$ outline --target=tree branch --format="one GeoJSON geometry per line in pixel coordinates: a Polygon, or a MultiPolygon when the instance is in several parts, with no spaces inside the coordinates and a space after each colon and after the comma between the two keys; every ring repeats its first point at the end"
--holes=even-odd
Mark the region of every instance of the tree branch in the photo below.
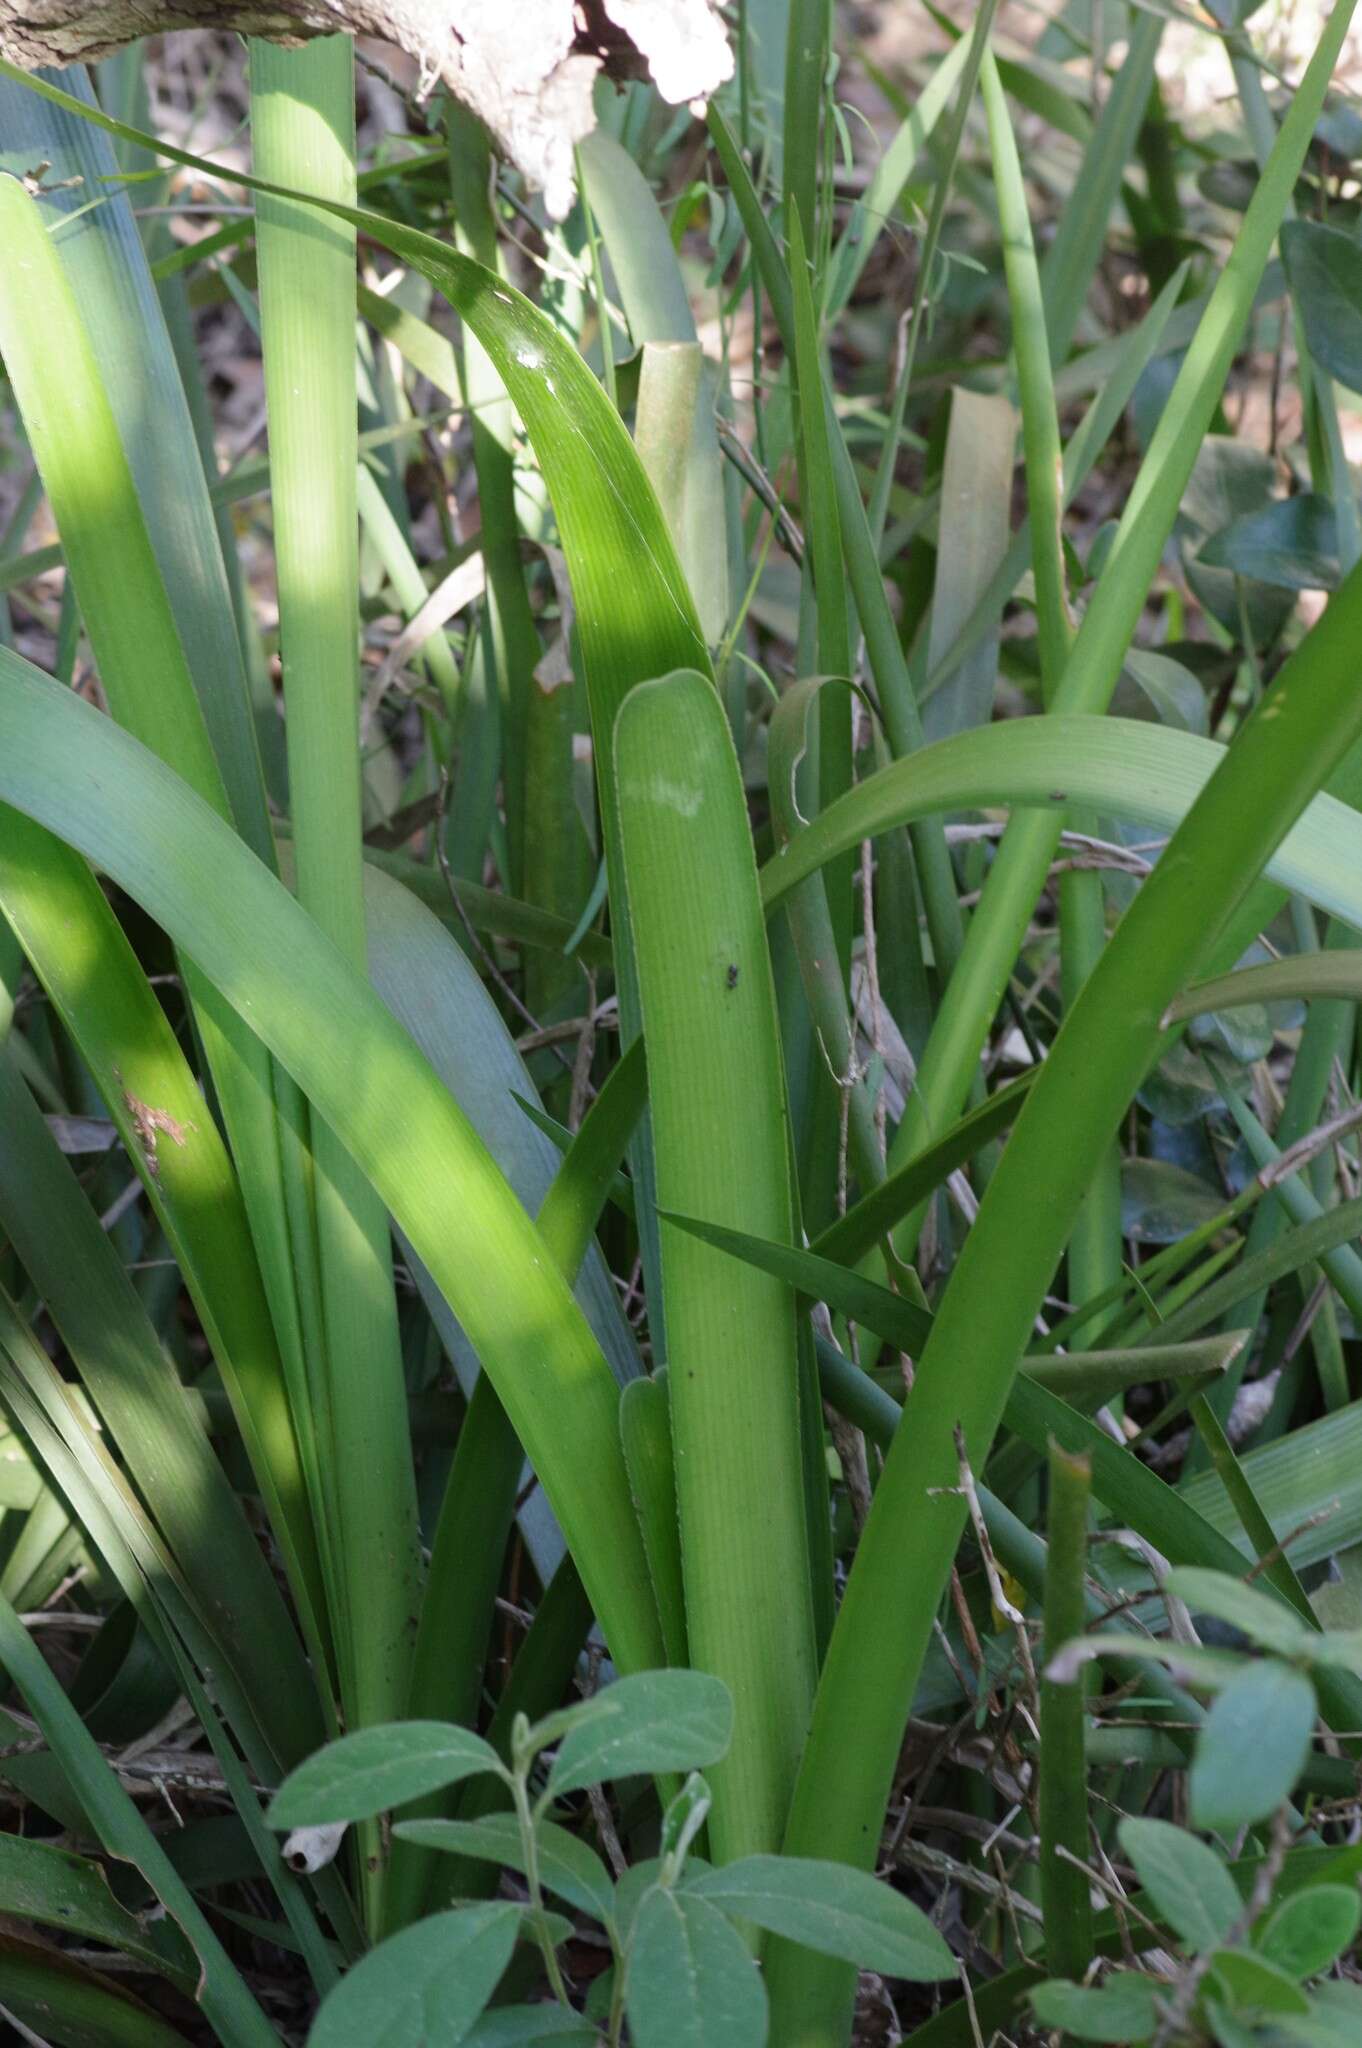
{"type": "Polygon", "coordinates": [[[703,100],[733,73],[732,53],[713,0],[169,0],[0,0],[0,55],[26,70],[94,61],[146,36],[180,28],[212,28],[289,43],[339,31],[376,38],[409,53],[419,64],[423,94],[441,83],[482,118],[502,152],[545,197],[550,215],[561,219],[572,202],[574,146],[595,127],[591,96],[596,76],[649,76],[669,103],[703,100]]]}

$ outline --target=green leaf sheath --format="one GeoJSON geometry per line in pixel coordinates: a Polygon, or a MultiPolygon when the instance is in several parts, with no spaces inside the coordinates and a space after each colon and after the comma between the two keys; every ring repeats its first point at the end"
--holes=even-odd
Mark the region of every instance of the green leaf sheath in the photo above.
{"type": "MultiPolygon", "coordinates": [[[[793,1224],[787,1115],[772,982],[741,780],[722,704],[707,678],[691,672],[644,685],[628,699],[617,724],[616,758],[631,920],[637,951],[661,1207],[730,1222],[764,1220],[766,1234],[788,1242],[793,1224]]],[[[812,1608],[802,1479],[793,1296],[781,1281],[737,1266],[687,1233],[664,1223],[662,1245],[668,1305],[669,1385],[690,1654],[698,1666],[727,1681],[734,1695],[738,1727],[731,1756],[715,1771],[711,1837],[720,1858],[778,1845],[811,1700],[814,1671],[812,1608]]]]}

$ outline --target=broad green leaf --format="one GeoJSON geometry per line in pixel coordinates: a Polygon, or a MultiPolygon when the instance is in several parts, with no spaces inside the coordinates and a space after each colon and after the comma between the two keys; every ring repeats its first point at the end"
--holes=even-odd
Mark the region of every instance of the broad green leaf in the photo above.
{"type": "Polygon", "coordinates": [[[1192,1816],[1196,1825],[1225,1832],[1267,1818],[1288,1799],[1307,1758],[1319,1708],[1309,1677],[1273,1658],[1250,1663],[1217,1697],[1199,1734],[1189,1780],[1192,1816]]]}
{"type": "Polygon", "coordinates": [[[1214,1953],[1210,1961],[1209,1980],[1236,2013],[1274,2018],[1279,2015],[1304,2015],[1309,2013],[1309,2000],[1293,1977],[1260,1954],[1246,1949],[1223,1949],[1214,1953]]]}
{"type": "Polygon", "coordinates": [[[1243,1669],[1243,1660],[1239,1653],[1119,1631],[1097,1632],[1078,1637],[1060,1647],[1046,1668],[1046,1676],[1058,1683],[1072,1683],[1084,1665],[1100,1657],[1163,1665],[1181,1684],[1200,1690],[1221,1690],[1243,1669]]]}
{"type": "Polygon", "coordinates": [[[1153,1979],[1133,1971],[1119,1971],[1106,1978],[1100,1987],[1089,1987],[1062,1980],[1052,1980],[1036,1986],[1029,1996],[1036,2021],[1044,2028],[1059,2029],[1079,2040],[1097,2043],[1120,2044],[1143,2042],[1157,2032],[1158,2018],[1155,2001],[1159,1988],[1153,1979]]]}
{"type": "Polygon", "coordinates": [[[1353,235],[1316,221],[1296,220],[1285,223],[1279,240],[1293,299],[1300,312],[1310,353],[1325,371],[1353,391],[1362,390],[1362,248],[1353,235]]]}
{"type": "Polygon", "coordinates": [[[924,1913],[891,1886],[843,1864],[782,1856],[752,1856],[704,1873],[688,1884],[686,1893],[703,1897],[739,1921],[749,1921],[775,1934],[886,1975],[922,1983],[956,1976],[958,1964],[949,1947],[924,1913]]]}
{"type": "Polygon", "coordinates": [[[1330,590],[1336,586],[1340,575],[1335,517],[1330,500],[1306,492],[1237,519],[1207,540],[1197,559],[1210,566],[1227,569],[1240,577],[1291,590],[1330,590]]]}
{"type": "MultiPolygon", "coordinates": [[[[791,1240],[794,1216],[787,1105],[773,984],[740,769],[722,703],[708,679],[692,670],[643,684],[625,701],[614,734],[623,851],[646,1047],[659,1209],[709,1215],[722,1224],[751,1223],[772,1239],[791,1240]]],[[[816,1678],[794,1303],[787,1286],[765,1274],[742,1270],[667,1222],[662,1241],[669,1395],[691,1659],[731,1687],[735,1719],[732,1757],[714,1776],[710,1833],[718,1855],[778,1847],[816,1678]],[[753,1496],[762,1502],[759,1528],[749,1513],[753,1496]]],[[[712,1753],[673,1759],[679,1769],[713,1762],[712,1753]]]]}
{"type": "Polygon", "coordinates": [[[1145,696],[1163,723],[1205,736],[1207,732],[1207,702],[1203,686],[1196,676],[1181,663],[1159,653],[1133,648],[1127,655],[1123,671],[1145,696]]]}
{"type": "Polygon", "coordinates": [[[18,1921],[93,1940],[133,1958],[143,1966],[171,1977],[192,1994],[198,1974],[197,1960],[172,1919],[150,1925],[116,1901],[102,1867],[90,1859],[41,1840],[6,1833],[0,1836],[0,1911],[18,1921]]]}
{"type": "Polygon", "coordinates": [[[268,1819],[278,1829],[364,1820],[430,1792],[486,1771],[503,1776],[504,1768],[494,1749],[471,1731],[435,1721],[411,1721],[376,1726],[342,1738],[318,1752],[289,1775],[271,1802],[268,1819]]]}
{"type": "Polygon", "coordinates": [[[1117,1829],[1121,1848],[1131,1862],[1151,1907],[1194,1953],[1220,1944],[1244,1911],[1240,1895],[1220,1856],[1187,1830],[1167,1822],[1142,1818],[1125,1818],[1117,1829]]]}
{"type": "Polygon", "coordinates": [[[354,1966],[323,2002],[308,2038],[308,2048],[455,2048],[464,2041],[494,1991],[515,1946],[522,1909],[516,1905],[496,1903],[436,1914],[386,1940],[354,1966]]]}
{"type": "Polygon", "coordinates": [[[463,2048],[541,2048],[541,2044],[564,2044],[564,2048],[599,2048],[600,2036],[598,2030],[575,2014],[559,2006],[542,2003],[530,2006],[499,2007],[484,2014],[464,2040],[463,2048]]]}
{"type": "Polygon", "coordinates": [[[1279,1598],[1224,1573],[1183,1566],[1170,1573],[1165,1583],[1166,1590],[1185,1602],[1192,1612],[1210,1614],[1241,1631],[1260,1647],[1287,1658],[1303,1655],[1318,1644],[1315,1635],[1279,1598]]]}
{"type": "Polygon", "coordinates": [[[570,1730],[560,1747],[548,1778],[548,1791],[556,1797],[611,1779],[635,1775],[679,1772],[711,1765],[727,1754],[733,1730],[733,1705],[726,1685],[701,1671],[654,1671],[620,1679],[598,1698],[602,1711],[570,1730]]]}
{"type": "Polygon", "coordinates": [[[1350,1946],[1362,1921],[1362,1899],[1354,1885],[1312,1885],[1283,1900],[1254,1934],[1258,1953],[1299,1982],[1322,1973],[1350,1946]]]}
{"type": "Polygon", "coordinates": [[[658,1888],[646,1895],[637,1914],[627,1964],[626,2004],[632,2037],[638,2048],[761,2048],[767,2039],[767,1999],[755,1962],[743,1941],[716,1907],[690,1893],[675,1893],[658,1888]]]}
{"type": "MultiPolygon", "coordinates": [[[[536,1823],[538,1873],[544,1888],[604,1925],[611,1923],[614,1885],[600,1859],[589,1846],[567,1830],[549,1821],[536,1823]]],[[[498,1814],[474,1821],[432,1819],[396,1822],[394,1836],[434,1849],[478,1858],[525,1873],[525,1858],[518,1820],[511,1814],[498,1814]]]]}
{"type": "Polygon", "coordinates": [[[1282,2023],[1290,2038],[1307,2044],[1307,2048],[1354,2048],[1362,2021],[1362,1996],[1356,1983],[1346,1980],[1327,1980],[1313,1987],[1311,1995],[1311,2016],[1309,2020],[1287,2019],[1282,2023]]]}
{"type": "Polygon", "coordinates": [[[1121,1235],[1137,1243],[1166,1244],[1177,1241],[1223,1213],[1224,1196],[1198,1176],[1170,1161],[1152,1158],[1140,1158],[1124,1161],[1121,1174],[1121,1235]]]}

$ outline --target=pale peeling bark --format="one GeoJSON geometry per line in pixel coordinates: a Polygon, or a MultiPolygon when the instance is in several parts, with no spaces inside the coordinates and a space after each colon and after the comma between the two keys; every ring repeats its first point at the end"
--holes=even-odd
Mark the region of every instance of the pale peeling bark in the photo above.
{"type": "Polygon", "coordinates": [[[0,0],[0,55],[27,70],[97,60],[142,37],[178,28],[212,28],[289,42],[336,31],[373,37],[400,48],[419,61],[423,90],[442,82],[485,122],[499,147],[545,197],[550,214],[561,219],[572,202],[574,145],[593,129],[592,87],[599,71],[616,77],[651,76],[663,98],[672,103],[703,100],[733,73],[733,57],[714,0],[168,0],[0,0]]]}

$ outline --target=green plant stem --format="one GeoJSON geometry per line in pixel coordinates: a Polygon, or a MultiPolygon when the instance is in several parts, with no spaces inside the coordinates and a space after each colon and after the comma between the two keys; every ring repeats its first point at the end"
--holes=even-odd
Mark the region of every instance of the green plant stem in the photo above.
{"type": "MultiPolygon", "coordinates": [[[[1040,1703],[1040,1877],[1046,1933],[1046,1965],[1057,1975],[1082,1979],[1093,1954],[1089,1878],[1061,1850],[1085,1863],[1089,1852],[1086,1769],[1084,1750],[1084,1683],[1082,1674],[1065,1685],[1043,1676],[1040,1703]]],[[[1052,1441],[1049,1462],[1048,1550],[1045,1589],[1045,1652],[1047,1659],[1072,1638],[1082,1634],[1086,1624],[1087,1515],[1092,1471],[1088,1457],[1068,1454],[1052,1441]]]]}
{"type": "Polygon", "coordinates": [[[544,1960],[549,1984],[557,2003],[570,2009],[570,2000],[547,1924],[538,1864],[538,1844],[527,1779],[529,1760],[522,1762],[517,1756],[512,1769],[512,1797],[520,1834],[527,1888],[538,1941],[544,1960]]]}

